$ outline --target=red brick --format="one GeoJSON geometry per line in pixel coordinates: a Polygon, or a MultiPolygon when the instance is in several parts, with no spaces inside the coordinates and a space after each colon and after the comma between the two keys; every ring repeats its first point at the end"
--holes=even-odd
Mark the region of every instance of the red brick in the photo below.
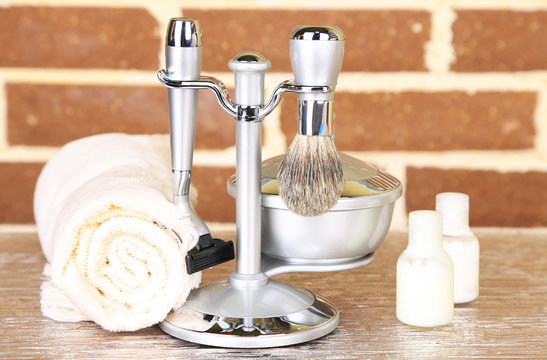
{"type": "Polygon", "coordinates": [[[192,183],[198,191],[198,203],[196,207],[196,214],[205,221],[235,223],[235,199],[228,195],[226,188],[226,182],[229,177],[235,173],[235,168],[205,167],[207,166],[194,166],[192,170],[192,183]]]}
{"type": "Polygon", "coordinates": [[[462,10],[457,12],[457,19],[453,25],[453,39],[456,56],[456,61],[452,66],[452,70],[468,72],[497,71],[512,71],[543,70],[547,69],[547,11],[538,11],[522,12],[502,10],[462,10]]]}
{"type": "MultiPolygon", "coordinates": [[[[196,138],[195,143],[196,149],[223,149],[231,146],[235,146],[236,132],[235,128],[236,124],[234,119],[222,110],[218,104],[214,95],[209,91],[200,91],[196,120],[196,138]]],[[[233,99],[233,90],[231,95],[233,99]]]]}
{"type": "Polygon", "coordinates": [[[412,167],[407,168],[406,203],[407,211],[435,208],[435,197],[437,193],[450,191],[467,193],[470,197],[470,226],[534,227],[539,226],[547,226],[547,172],[530,171],[526,172],[504,172],[456,169],[450,170],[431,168],[417,168],[412,167]]]}
{"type": "Polygon", "coordinates": [[[8,112],[8,142],[13,145],[42,145],[57,146],[80,137],[104,132],[149,133],[168,132],[168,122],[167,97],[164,89],[152,87],[64,85],[7,84],[8,112]]]}
{"type": "MultiPolygon", "coordinates": [[[[8,116],[8,142],[13,145],[34,145],[57,146],[81,137],[106,132],[121,132],[133,134],[148,133],[167,133],[169,129],[167,94],[165,88],[149,86],[109,86],[13,84],[7,84],[8,116]]],[[[196,130],[196,148],[222,149],[235,144],[235,127],[234,120],[220,110],[213,96],[201,90],[198,105],[198,116],[196,130]]]]}
{"type": "Polygon", "coordinates": [[[158,69],[158,54],[162,46],[162,40],[158,33],[158,23],[145,9],[131,8],[32,7],[31,6],[0,8],[0,66],[17,67],[80,68],[143,69],[158,69]]]}
{"type": "Polygon", "coordinates": [[[2,190],[2,195],[0,198],[0,223],[5,224],[30,224],[34,223],[33,208],[33,196],[35,184],[39,174],[44,164],[40,163],[0,163],[0,187],[2,190]]]}
{"type": "MultiPolygon", "coordinates": [[[[411,150],[524,149],[533,147],[535,132],[533,118],[538,95],[530,92],[482,92],[471,94],[457,91],[432,93],[418,92],[384,93],[337,93],[334,101],[336,145],[341,150],[355,151],[372,150],[411,150]]],[[[293,95],[285,96],[282,105],[282,128],[288,139],[292,139],[296,131],[297,98],[293,95]]]]}
{"type": "Polygon", "coordinates": [[[423,11],[395,10],[378,11],[360,10],[218,10],[184,9],[182,15],[198,19],[202,27],[203,37],[203,66],[206,71],[228,71],[226,62],[240,52],[251,50],[258,51],[272,62],[272,71],[292,71],[289,59],[289,34],[296,25],[338,25],[346,34],[345,54],[343,71],[424,71],[424,45],[430,38],[430,13],[423,11]],[[413,27],[421,28],[420,32],[412,32],[413,27]]]}

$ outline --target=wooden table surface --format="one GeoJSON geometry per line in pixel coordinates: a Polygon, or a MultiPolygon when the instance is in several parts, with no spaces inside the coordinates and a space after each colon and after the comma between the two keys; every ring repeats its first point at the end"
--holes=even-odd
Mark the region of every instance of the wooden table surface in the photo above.
{"type": "MultiPolygon", "coordinates": [[[[311,290],[328,298],[339,307],[341,319],[337,329],[321,339],[289,347],[251,350],[214,348],[194,344],[170,337],[155,326],[132,333],[109,333],[91,322],[65,323],[53,321],[41,315],[39,303],[40,276],[45,261],[35,234],[0,234],[0,358],[47,358],[56,359],[113,358],[196,359],[219,358],[252,358],[297,359],[320,358],[330,359],[405,358],[415,359],[474,358],[512,359],[519,358],[547,358],[547,236],[529,231],[477,232],[481,246],[481,261],[480,296],[474,303],[456,306],[454,320],[450,325],[441,328],[425,329],[404,325],[395,317],[395,274],[397,258],[406,246],[406,233],[390,233],[380,248],[375,261],[371,265],[355,270],[333,273],[303,273],[279,275],[277,279],[311,290]]],[[[234,268],[234,262],[205,271],[204,282],[225,278],[234,268]]]]}

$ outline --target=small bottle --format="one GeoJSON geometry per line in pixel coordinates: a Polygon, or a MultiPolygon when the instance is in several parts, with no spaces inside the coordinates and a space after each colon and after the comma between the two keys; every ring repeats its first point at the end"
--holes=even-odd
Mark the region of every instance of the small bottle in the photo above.
{"type": "Polygon", "coordinates": [[[423,327],[434,327],[448,324],[452,321],[454,309],[453,286],[453,265],[449,255],[443,248],[442,239],[442,216],[438,212],[429,210],[410,212],[409,217],[409,235],[408,247],[400,256],[397,263],[396,310],[397,318],[404,323],[411,325],[423,327]]]}
{"type": "Polygon", "coordinates": [[[478,297],[479,289],[479,241],[471,231],[469,225],[469,198],[468,194],[448,192],[442,193],[436,195],[436,210],[442,214],[443,218],[443,244],[445,249],[450,255],[454,265],[454,302],[457,304],[470,302],[474,300],[478,297]]]}

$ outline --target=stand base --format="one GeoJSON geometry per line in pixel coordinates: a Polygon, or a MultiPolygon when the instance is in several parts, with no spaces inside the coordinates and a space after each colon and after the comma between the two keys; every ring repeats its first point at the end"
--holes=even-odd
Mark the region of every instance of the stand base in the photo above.
{"type": "Polygon", "coordinates": [[[229,282],[212,283],[193,291],[183,307],[172,312],[159,326],[164,331],[172,336],[196,343],[213,346],[235,348],[261,348],[291,345],[316,339],[333,331],[339,323],[338,309],[329,301],[308,291],[275,281],[271,281],[266,285],[250,289],[232,287],[229,282]]]}

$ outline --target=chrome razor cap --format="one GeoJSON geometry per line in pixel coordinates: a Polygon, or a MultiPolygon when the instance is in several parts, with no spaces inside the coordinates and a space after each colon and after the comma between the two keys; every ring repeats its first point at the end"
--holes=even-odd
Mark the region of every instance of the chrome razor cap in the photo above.
{"type": "Polygon", "coordinates": [[[303,26],[298,26],[291,32],[290,37],[291,40],[308,40],[331,41],[341,41],[345,40],[345,36],[341,29],[335,26],[309,26],[305,25],[303,26]]]}
{"type": "Polygon", "coordinates": [[[201,28],[198,20],[182,17],[177,17],[170,20],[166,36],[166,45],[176,47],[201,47],[201,28]]]}

